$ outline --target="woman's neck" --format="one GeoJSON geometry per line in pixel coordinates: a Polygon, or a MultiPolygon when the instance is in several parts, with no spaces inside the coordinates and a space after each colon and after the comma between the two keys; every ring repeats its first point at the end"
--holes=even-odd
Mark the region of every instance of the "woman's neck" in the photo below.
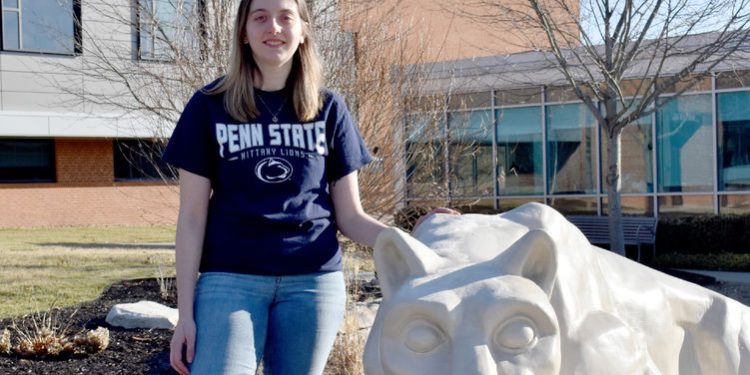
{"type": "Polygon", "coordinates": [[[286,85],[287,80],[291,70],[291,62],[278,67],[271,67],[259,65],[258,68],[259,70],[254,78],[256,83],[260,83],[260,86],[255,87],[265,91],[277,91],[283,89],[286,85]]]}

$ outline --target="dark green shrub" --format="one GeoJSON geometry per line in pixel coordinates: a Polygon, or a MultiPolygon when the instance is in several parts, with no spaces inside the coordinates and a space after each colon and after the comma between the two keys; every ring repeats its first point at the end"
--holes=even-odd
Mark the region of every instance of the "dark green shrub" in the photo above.
{"type": "Polygon", "coordinates": [[[692,216],[668,217],[660,218],[657,231],[657,252],[675,252],[685,254],[712,254],[724,252],[729,253],[750,253],[750,215],[696,215],[692,216]]]}
{"type": "Polygon", "coordinates": [[[696,269],[727,271],[746,272],[750,271],[750,254],[744,254],[721,252],[722,253],[704,254],[691,254],[673,253],[659,254],[656,259],[653,265],[658,268],[673,268],[696,269]]]}

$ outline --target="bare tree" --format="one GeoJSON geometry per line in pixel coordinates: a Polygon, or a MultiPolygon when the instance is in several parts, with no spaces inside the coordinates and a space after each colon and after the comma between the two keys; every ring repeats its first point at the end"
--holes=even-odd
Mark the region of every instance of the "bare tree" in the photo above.
{"type": "Polygon", "coordinates": [[[735,61],[748,58],[750,10],[750,0],[581,0],[524,0],[517,2],[498,0],[469,0],[465,8],[445,7],[465,17],[489,24],[503,23],[523,32],[516,33],[519,43],[533,46],[559,73],[557,84],[568,85],[578,99],[582,101],[606,136],[607,146],[606,186],[608,199],[611,249],[624,256],[621,201],[621,139],[624,128],[657,111],[713,74],[717,68],[729,69],[735,61]],[[540,32],[545,36],[542,40],[535,38],[540,32]]]}

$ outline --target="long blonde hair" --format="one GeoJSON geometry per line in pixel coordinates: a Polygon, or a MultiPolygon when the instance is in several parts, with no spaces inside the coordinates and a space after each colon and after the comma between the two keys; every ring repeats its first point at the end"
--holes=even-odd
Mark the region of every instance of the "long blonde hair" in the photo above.
{"type": "MultiPolygon", "coordinates": [[[[252,0],[242,0],[239,6],[235,22],[233,40],[228,70],[226,75],[216,85],[205,93],[212,95],[219,94],[225,91],[224,106],[228,113],[234,118],[241,121],[248,121],[257,117],[260,113],[254,98],[254,84],[256,72],[260,77],[260,72],[249,45],[244,43],[246,25],[252,0]]],[[[318,113],[322,105],[321,87],[323,82],[322,68],[316,53],[310,15],[306,0],[295,0],[302,23],[302,31],[305,42],[299,45],[293,57],[291,72],[287,80],[287,85],[291,84],[293,91],[293,103],[296,115],[300,121],[311,121],[318,113]]]]}

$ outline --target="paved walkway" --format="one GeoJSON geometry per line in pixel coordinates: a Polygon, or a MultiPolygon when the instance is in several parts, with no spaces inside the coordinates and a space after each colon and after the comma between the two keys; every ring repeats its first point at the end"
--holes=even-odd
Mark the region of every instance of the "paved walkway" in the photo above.
{"type": "Polygon", "coordinates": [[[679,269],[681,271],[703,275],[713,277],[718,281],[723,282],[745,283],[750,284],[750,272],[734,272],[712,271],[703,270],[685,269],[679,269]]]}

